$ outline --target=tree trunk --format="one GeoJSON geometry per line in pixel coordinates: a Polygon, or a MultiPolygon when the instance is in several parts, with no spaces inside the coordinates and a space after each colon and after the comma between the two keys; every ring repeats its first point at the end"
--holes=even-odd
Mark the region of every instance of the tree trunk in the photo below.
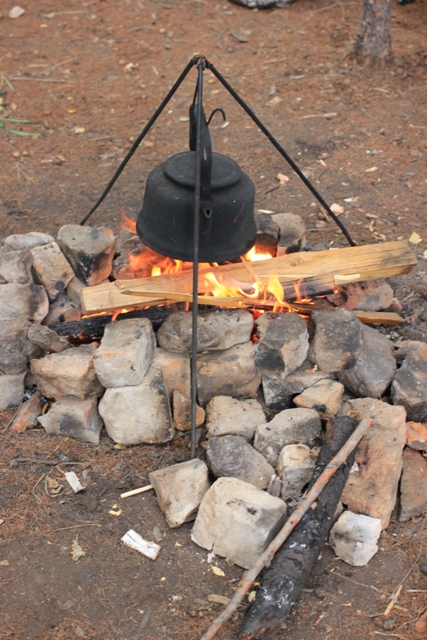
{"type": "Polygon", "coordinates": [[[368,58],[374,61],[386,62],[391,59],[392,55],[391,36],[391,30],[390,26],[391,18],[391,0],[363,0],[362,11],[358,31],[354,48],[354,55],[359,63],[368,58]]]}

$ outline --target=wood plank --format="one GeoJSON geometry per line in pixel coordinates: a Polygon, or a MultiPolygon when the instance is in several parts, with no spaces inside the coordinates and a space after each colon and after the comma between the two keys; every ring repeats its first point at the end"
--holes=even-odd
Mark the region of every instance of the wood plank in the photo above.
{"type": "MultiPolygon", "coordinates": [[[[295,253],[257,262],[250,263],[250,271],[255,273],[260,282],[267,281],[270,276],[276,276],[282,281],[326,275],[332,275],[337,282],[354,282],[407,273],[418,263],[406,240],[385,243],[317,252],[305,252],[295,253]]],[[[182,293],[192,293],[192,269],[181,273],[140,279],[124,280],[86,288],[82,292],[82,310],[86,314],[124,308],[147,307],[164,303],[168,300],[158,295],[160,291],[182,293]],[[151,297],[144,297],[144,301],[137,295],[122,294],[122,290],[138,292],[138,288],[148,293],[152,291],[157,293],[151,297]]],[[[228,286],[234,283],[251,287],[253,279],[244,263],[234,263],[219,267],[203,268],[199,270],[199,292],[207,293],[213,288],[206,280],[205,275],[210,270],[228,286]]]]}

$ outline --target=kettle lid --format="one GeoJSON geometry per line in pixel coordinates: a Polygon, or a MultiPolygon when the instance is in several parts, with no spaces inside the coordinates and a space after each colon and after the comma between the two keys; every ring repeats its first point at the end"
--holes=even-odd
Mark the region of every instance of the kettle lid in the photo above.
{"type": "MultiPolygon", "coordinates": [[[[164,164],[164,171],[165,175],[179,185],[195,188],[196,162],[196,151],[186,151],[174,155],[167,159],[164,164]]],[[[218,189],[231,186],[237,183],[241,177],[242,171],[240,167],[235,161],[228,157],[217,153],[212,153],[211,189],[218,189]]]]}

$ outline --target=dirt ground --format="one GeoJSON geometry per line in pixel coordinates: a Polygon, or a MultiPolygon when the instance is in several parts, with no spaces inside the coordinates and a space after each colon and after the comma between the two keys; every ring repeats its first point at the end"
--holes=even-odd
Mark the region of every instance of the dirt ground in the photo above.
{"type": "MultiPolygon", "coordinates": [[[[345,206],[341,218],[358,244],[410,238],[420,263],[412,274],[392,279],[406,324],[387,330],[392,336],[427,340],[427,225],[425,217],[427,198],[426,156],[427,152],[427,3],[422,0],[403,8],[393,0],[392,31],[395,62],[385,69],[358,66],[349,58],[362,3],[302,0],[283,10],[251,11],[223,1],[199,0],[112,0],[85,2],[78,0],[22,0],[26,13],[13,21],[7,16],[15,2],[3,0],[0,7],[0,236],[37,230],[55,234],[62,224],[77,223],[94,203],[133,141],[194,53],[205,54],[250,105],[329,202],[345,206]],[[9,123],[3,118],[26,119],[32,123],[9,123]]],[[[11,411],[0,415],[0,638],[67,640],[198,639],[222,606],[209,601],[210,595],[232,595],[242,570],[217,557],[214,562],[226,575],[215,575],[205,553],[190,541],[191,524],[170,531],[152,493],[121,501],[120,492],[146,484],[148,471],[189,458],[188,440],[182,436],[166,446],[117,449],[105,434],[99,447],[47,436],[41,428],[20,436],[10,432],[11,411]],[[155,563],[122,546],[120,539],[131,527],[150,540],[161,539],[161,552],[155,563]],[[77,496],[65,487],[63,471],[75,470],[88,488],[77,496]],[[75,539],[87,555],[73,562],[70,548],[75,539]],[[64,486],[59,494],[52,495],[48,478],[64,486]]],[[[426,518],[403,525],[394,520],[381,537],[380,550],[367,567],[355,568],[335,559],[327,546],[295,611],[273,640],[366,640],[426,638],[427,630],[415,625],[427,607],[427,580],[418,567],[427,561],[426,518]],[[391,593],[403,583],[396,607],[384,617],[391,593]]],[[[333,221],[325,220],[314,197],[211,74],[205,72],[205,112],[221,106],[227,115],[227,128],[217,116],[211,126],[214,150],[235,158],[256,184],[258,209],[301,214],[306,222],[312,250],[347,244],[333,221]],[[277,173],[290,177],[281,187],[277,173]]],[[[122,212],[135,219],[142,204],[143,186],[148,172],[168,156],[187,149],[187,116],[196,80],[194,71],[173,99],[104,204],[94,215],[91,224],[116,224],[122,212]]],[[[235,638],[244,608],[217,637],[222,640],[235,638]]]]}

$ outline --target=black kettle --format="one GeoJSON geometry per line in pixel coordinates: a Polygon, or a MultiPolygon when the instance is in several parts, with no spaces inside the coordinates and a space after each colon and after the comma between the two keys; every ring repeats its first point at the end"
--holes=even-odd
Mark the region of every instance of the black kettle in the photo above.
{"type": "MultiPolygon", "coordinates": [[[[232,158],[212,152],[210,134],[205,115],[202,111],[201,142],[201,177],[199,255],[199,262],[222,262],[232,260],[243,255],[254,245],[256,237],[256,226],[254,216],[255,187],[252,181],[232,158]]],[[[186,261],[193,261],[193,234],[194,194],[196,174],[196,117],[194,104],[190,109],[190,151],[175,154],[151,171],[147,179],[142,209],[137,220],[137,233],[141,240],[150,248],[163,255],[186,261]]]]}

